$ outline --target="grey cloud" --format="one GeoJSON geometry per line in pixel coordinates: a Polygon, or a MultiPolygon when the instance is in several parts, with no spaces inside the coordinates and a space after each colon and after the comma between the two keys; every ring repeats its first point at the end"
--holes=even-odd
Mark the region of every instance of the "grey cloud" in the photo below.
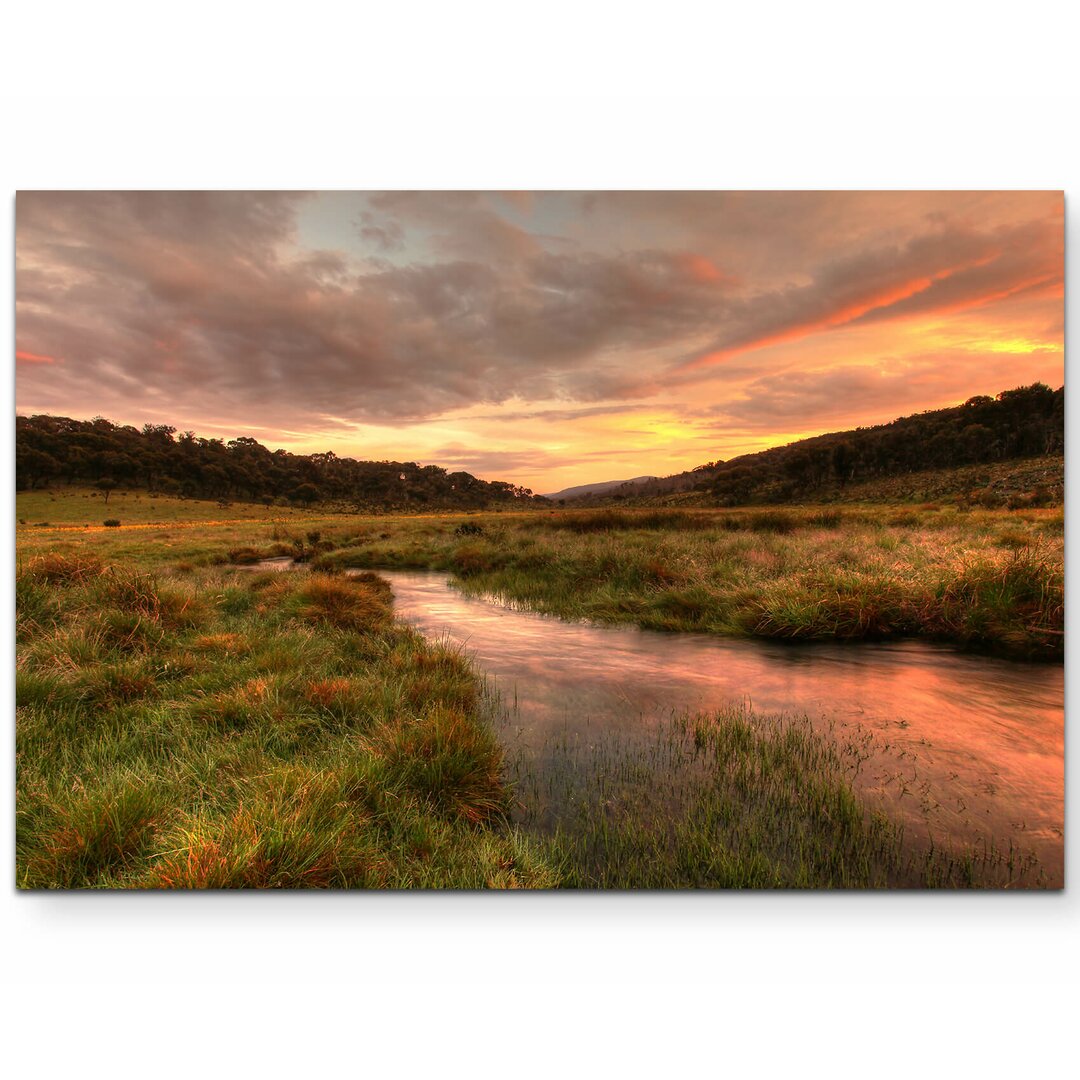
{"type": "Polygon", "coordinates": [[[462,421],[473,420],[480,420],[506,422],[518,422],[534,420],[542,420],[556,422],[565,422],[594,416],[623,414],[640,411],[641,406],[633,403],[623,405],[597,406],[573,409],[555,409],[527,410],[507,412],[473,413],[457,418],[462,421]]]}
{"type": "Polygon", "coordinates": [[[379,227],[398,230],[411,226],[424,232],[433,250],[444,257],[501,262],[513,262],[542,252],[542,245],[532,234],[508,221],[498,212],[497,203],[486,192],[403,192],[376,193],[370,196],[370,221],[379,227]]]}
{"type": "MultiPolygon", "coordinates": [[[[186,230],[196,204],[184,198],[183,212],[161,208],[162,198],[86,195],[82,197],[21,196],[18,225],[18,325],[21,347],[61,358],[49,374],[53,395],[86,397],[89,410],[106,411],[118,399],[157,389],[181,403],[198,400],[242,415],[252,405],[264,416],[418,417],[480,402],[500,403],[512,397],[592,400],[654,392],[655,379],[618,361],[624,349],[675,347],[690,329],[708,327],[722,305],[722,287],[697,280],[681,255],[652,251],[603,256],[530,255],[503,272],[488,263],[460,260],[354,272],[339,253],[289,251],[291,197],[249,205],[233,196],[203,195],[200,200],[216,230],[186,230]],[[138,388],[123,387],[117,371],[138,379],[138,388]],[[597,364],[596,355],[606,349],[612,357],[597,364]]],[[[21,386],[45,392],[40,373],[24,372],[21,386]]]]}
{"type": "Polygon", "coordinates": [[[809,281],[820,267],[859,249],[902,246],[911,237],[948,227],[974,229],[985,228],[987,222],[1011,226],[1061,215],[1061,192],[926,191],[625,191],[564,194],[580,209],[590,237],[625,234],[627,220],[666,238],[665,242],[703,252],[736,271],[762,291],[773,291],[809,281]]]}
{"type": "Polygon", "coordinates": [[[370,212],[363,212],[354,225],[361,239],[374,246],[382,253],[398,252],[405,247],[405,231],[398,222],[390,219],[381,220],[370,212]]]}
{"type": "MultiPolygon", "coordinates": [[[[969,221],[989,196],[942,196],[936,211],[925,196],[825,193],[640,193],[541,195],[529,201],[482,193],[383,193],[368,196],[356,226],[370,244],[395,253],[395,261],[352,261],[342,252],[298,250],[295,216],[305,194],[225,193],[22,193],[17,200],[17,337],[20,350],[56,358],[56,363],[19,366],[19,401],[71,414],[161,412],[311,429],[346,420],[398,424],[470,406],[547,399],[567,403],[548,417],[517,410],[519,417],[568,421],[631,401],[706,378],[741,386],[760,372],[742,356],[723,370],[673,372],[670,365],[706,351],[749,349],[778,334],[804,334],[840,315],[865,321],[979,303],[986,297],[1060,284],[1060,226],[1043,204],[1014,197],[1002,226],[969,221]],[[551,243],[509,220],[507,213],[576,224],[575,247],[551,243]],[[924,278],[930,283],[903,296],[904,287],[924,278]]],[[[789,382],[759,383],[752,398],[772,396],[774,416],[794,407],[789,382]]],[[[832,393],[874,393],[874,387],[835,384],[832,393]]],[[[752,413],[761,422],[766,406],[742,405],[752,413]]],[[[808,384],[803,401],[817,401],[808,384]]]]}

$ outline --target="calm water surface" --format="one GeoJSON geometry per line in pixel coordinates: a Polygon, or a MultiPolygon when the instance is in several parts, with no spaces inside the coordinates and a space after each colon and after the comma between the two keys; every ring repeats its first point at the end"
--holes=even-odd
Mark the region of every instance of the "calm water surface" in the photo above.
{"type": "Polygon", "coordinates": [[[397,614],[427,636],[461,644],[496,686],[507,711],[501,733],[508,750],[526,756],[541,772],[552,746],[571,737],[586,748],[614,730],[623,736],[646,735],[675,712],[708,710],[748,701],[757,713],[805,714],[826,734],[867,754],[854,780],[862,794],[923,835],[928,831],[938,842],[1013,844],[1036,853],[1051,884],[1060,884],[1063,876],[1064,672],[1061,666],[1026,664],[970,655],[920,643],[798,646],[566,622],[465,595],[449,586],[444,573],[380,570],[393,587],[397,614]]]}

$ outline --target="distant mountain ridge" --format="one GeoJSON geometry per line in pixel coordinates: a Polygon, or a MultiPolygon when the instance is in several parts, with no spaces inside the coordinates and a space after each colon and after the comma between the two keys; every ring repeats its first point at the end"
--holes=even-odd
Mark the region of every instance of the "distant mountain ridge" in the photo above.
{"type": "Polygon", "coordinates": [[[651,475],[638,477],[627,480],[616,480],[599,482],[571,487],[543,496],[548,499],[570,499],[593,495],[602,494],[624,485],[634,485],[656,480],[657,477],[651,475]]]}

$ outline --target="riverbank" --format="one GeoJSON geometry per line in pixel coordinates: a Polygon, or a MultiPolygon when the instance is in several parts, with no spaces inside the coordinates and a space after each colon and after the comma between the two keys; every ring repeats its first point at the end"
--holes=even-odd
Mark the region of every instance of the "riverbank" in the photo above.
{"type": "MultiPolygon", "coordinates": [[[[471,593],[499,592],[531,607],[641,625],[655,612],[672,616],[701,559],[732,543],[726,566],[775,578],[811,549],[826,558],[855,537],[868,553],[898,551],[926,573],[960,528],[964,530],[963,557],[1000,568],[1014,551],[1035,547],[1051,570],[1043,592],[1053,598],[1055,551],[1060,551],[1060,521],[1053,514],[942,516],[904,541],[905,520],[812,521],[809,510],[790,528],[778,519],[590,517],[546,514],[357,519],[308,515],[297,521],[227,520],[84,529],[29,524],[18,529],[17,624],[17,881],[20,887],[500,887],[713,885],[1000,885],[1019,870],[993,852],[988,861],[959,850],[930,862],[869,812],[817,733],[777,743],[767,718],[711,712],[679,734],[699,765],[708,746],[742,746],[742,764],[714,753],[713,787],[672,816],[643,801],[615,821],[609,805],[557,833],[531,831],[510,813],[529,782],[498,745],[480,677],[458,650],[430,642],[393,620],[389,592],[376,576],[351,582],[333,571],[360,564],[453,567],[471,593]],[[238,567],[264,555],[299,557],[319,571],[310,576],[241,573],[238,567]],[[673,850],[691,874],[674,874],[667,859],[673,850]],[[777,798],[754,804],[762,785],[777,798]],[[772,829],[778,812],[791,829],[772,829]],[[726,825],[759,823],[745,833],[726,825]]],[[[683,613],[663,627],[747,634],[745,627],[683,613]]],[[[651,749],[635,746],[624,766],[632,771],[673,745],[671,729],[651,749]]]]}
{"type": "Polygon", "coordinates": [[[247,576],[208,571],[180,578],[54,554],[31,559],[17,579],[17,884],[23,888],[547,887],[558,881],[540,853],[520,832],[503,826],[509,795],[501,776],[502,758],[474,672],[458,651],[430,643],[392,619],[391,591],[382,580],[247,576]]]}
{"type": "Polygon", "coordinates": [[[251,506],[224,507],[167,497],[128,497],[116,528],[95,523],[94,514],[106,511],[102,500],[83,491],[17,495],[17,549],[22,557],[49,552],[83,553],[142,567],[196,568],[289,555],[325,569],[439,569],[455,576],[461,587],[565,618],[634,624],[644,628],[795,641],[872,641],[919,638],[1019,659],[1061,662],[1064,656],[1064,515],[1062,509],[962,509],[952,504],[831,506],[776,509],[543,511],[360,517],[317,510],[261,511],[251,506]]]}
{"type": "MultiPolygon", "coordinates": [[[[684,885],[711,863],[699,857],[713,839],[733,857],[757,843],[772,854],[767,863],[798,880],[799,848],[785,849],[786,825],[769,821],[773,809],[800,829],[799,792],[842,788],[862,810],[903,832],[901,844],[873,872],[893,885],[924,881],[925,856],[978,852],[987,884],[994,851],[1014,856],[998,883],[1061,883],[1063,844],[1063,671],[914,642],[849,646],[823,643],[796,649],[774,642],[564,621],[463,594],[438,571],[383,571],[395,593],[395,612],[430,639],[461,644],[498,690],[505,706],[498,727],[516,796],[514,817],[532,831],[573,841],[595,837],[578,855],[594,850],[600,857],[579,872],[603,881],[630,837],[640,836],[634,877],[660,885],[673,878],[676,836],[697,837],[697,854],[677,862],[684,885]],[[745,746],[745,761],[715,758],[705,730],[745,746]],[[721,790],[741,775],[753,777],[737,796],[721,790]],[[769,764],[755,775],[755,754],[769,764]]],[[[809,830],[842,850],[851,842],[822,819],[809,830]]]]}
{"type": "Polygon", "coordinates": [[[565,618],[636,624],[642,628],[800,641],[922,638],[1023,659],[1061,662],[1064,654],[1063,517],[1060,511],[959,512],[955,508],[843,510],[823,507],[798,510],[549,512],[544,514],[479,516],[458,522],[396,519],[362,531],[338,549],[315,558],[319,568],[434,568],[454,574],[467,592],[493,596],[565,618]]]}

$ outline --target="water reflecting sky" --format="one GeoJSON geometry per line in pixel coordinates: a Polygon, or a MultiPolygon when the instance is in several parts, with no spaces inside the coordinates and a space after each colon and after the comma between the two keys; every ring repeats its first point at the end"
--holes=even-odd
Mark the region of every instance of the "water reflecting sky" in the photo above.
{"type": "Polygon", "coordinates": [[[1063,871],[1064,667],[987,658],[920,643],[799,646],[565,622],[464,595],[447,585],[443,573],[380,571],[393,585],[398,615],[428,635],[463,643],[512,709],[509,740],[541,757],[544,744],[563,731],[588,737],[613,728],[627,733],[652,727],[676,710],[708,710],[736,701],[749,701],[757,713],[804,713],[836,739],[873,736],[870,756],[855,781],[868,800],[880,800],[907,825],[958,841],[992,840],[1035,850],[1052,883],[1060,883],[1063,871]]]}

